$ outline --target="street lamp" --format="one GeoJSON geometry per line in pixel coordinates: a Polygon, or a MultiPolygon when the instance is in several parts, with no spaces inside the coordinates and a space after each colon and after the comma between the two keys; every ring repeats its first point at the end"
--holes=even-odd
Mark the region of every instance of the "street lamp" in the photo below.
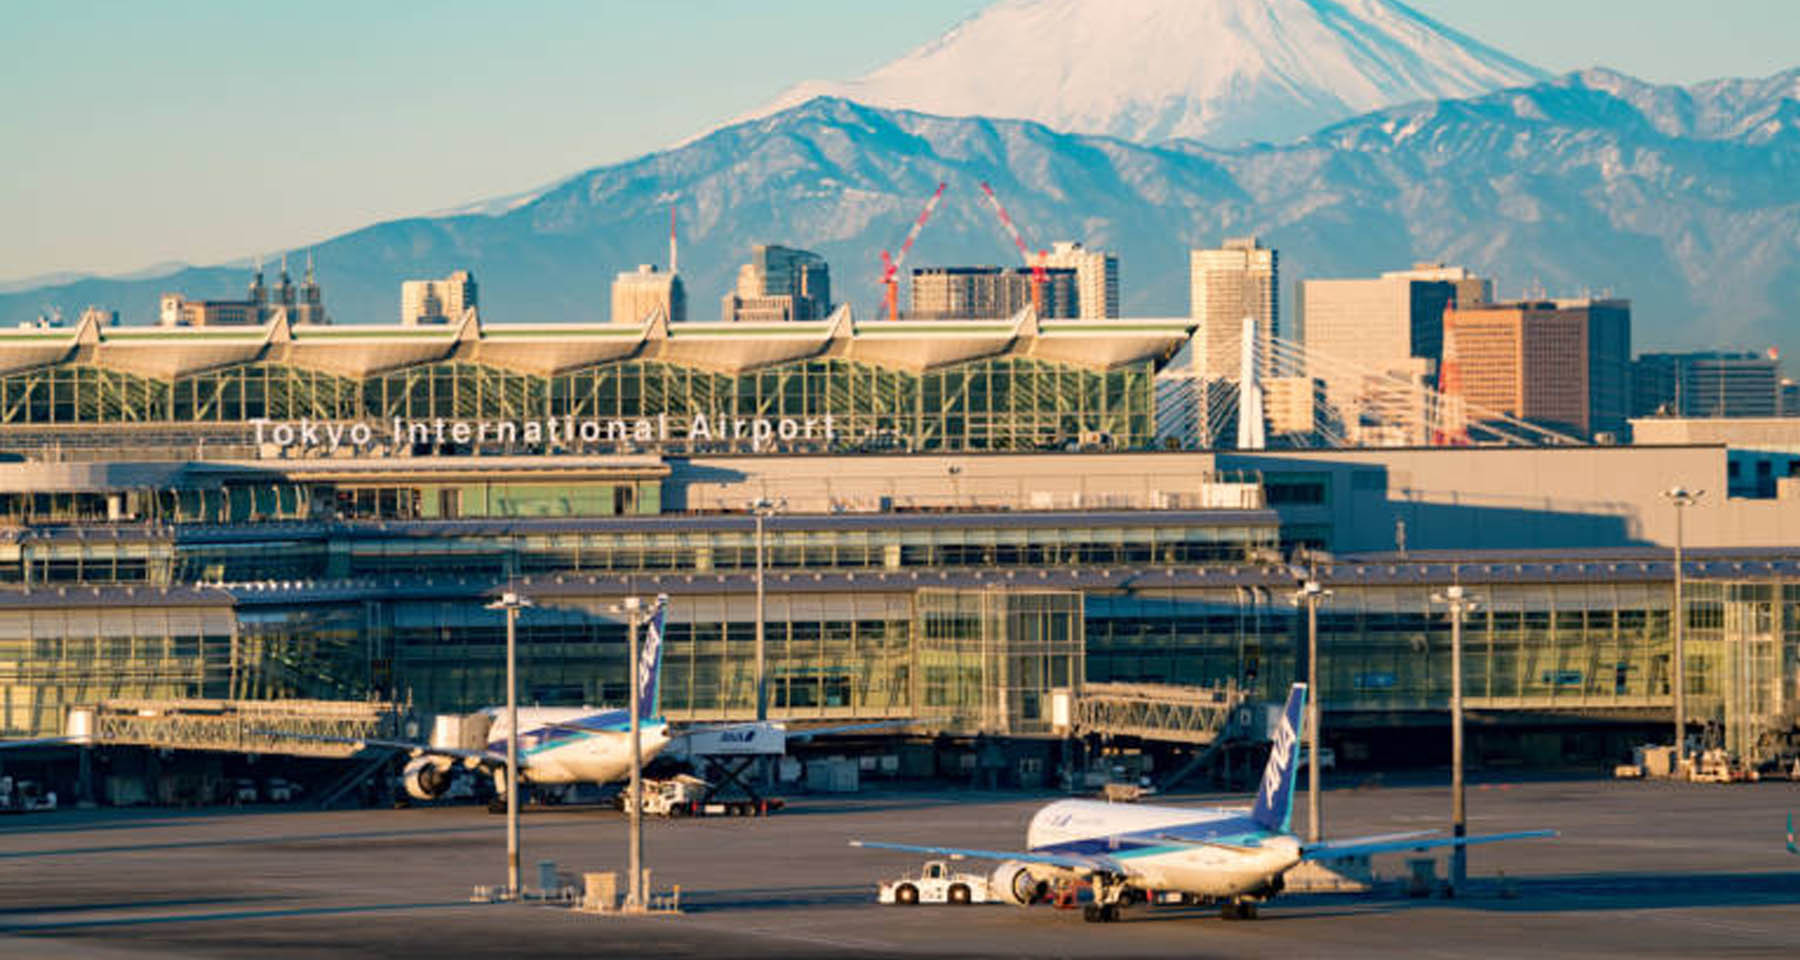
{"type": "Polygon", "coordinates": [[[533,605],[529,599],[510,589],[496,600],[486,605],[486,609],[504,611],[506,615],[506,712],[507,719],[506,790],[507,879],[507,899],[519,899],[520,889],[519,803],[520,787],[518,756],[519,729],[517,706],[517,658],[516,627],[519,610],[533,605]]]}
{"type": "Polygon", "coordinates": [[[1689,490],[1677,484],[1659,495],[1669,500],[1675,509],[1676,527],[1673,574],[1673,587],[1672,638],[1673,642],[1672,663],[1673,709],[1676,765],[1674,773],[1681,775],[1686,768],[1686,725],[1687,715],[1685,707],[1686,675],[1684,636],[1685,616],[1683,595],[1684,581],[1684,508],[1691,506],[1704,494],[1704,490],[1689,490]]]}
{"type": "Polygon", "coordinates": [[[785,507],[785,500],[778,503],[765,498],[760,498],[749,504],[755,519],[755,636],[754,669],[756,692],[756,719],[759,724],[767,720],[765,595],[765,521],[785,507]]]}
{"type": "Polygon", "coordinates": [[[1297,587],[1292,599],[1296,606],[1303,605],[1307,608],[1307,674],[1308,702],[1305,728],[1308,757],[1308,804],[1309,822],[1308,843],[1317,843],[1321,839],[1319,733],[1322,715],[1318,682],[1317,608],[1320,603],[1332,595],[1332,591],[1323,588],[1317,579],[1307,572],[1292,567],[1297,587]]]}
{"type": "Polygon", "coordinates": [[[629,834],[627,911],[642,911],[645,906],[642,864],[643,855],[642,816],[643,797],[640,710],[637,693],[639,672],[638,630],[641,600],[638,596],[628,596],[610,609],[625,612],[628,618],[628,675],[627,690],[631,763],[628,790],[629,799],[628,810],[629,834]]]}
{"type": "MultiPolygon", "coordinates": [[[[1453,584],[1440,593],[1432,594],[1432,601],[1450,607],[1452,634],[1452,681],[1451,704],[1453,769],[1452,796],[1453,837],[1460,839],[1466,837],[1466,818],[1464,766],[1463,662],[1462,625],[1465,613],[1477,609],[1480,603],[1478,599],[1467,595],[1461,584],[1453,584]]],[[[1459,843],[1452,849],[1451,880],[1453,890],[1462,890],[1467,879],[1466,847],[1459,843]]]]}

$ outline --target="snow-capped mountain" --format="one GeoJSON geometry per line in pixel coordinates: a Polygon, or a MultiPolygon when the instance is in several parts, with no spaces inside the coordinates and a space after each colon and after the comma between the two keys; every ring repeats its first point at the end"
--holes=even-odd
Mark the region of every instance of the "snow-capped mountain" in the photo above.
{"type": "Polygon", "coordinates": [[[1191,137],[1215,144],[1289,140],[1351,116],[1410,101],[1465,97],[1546,79],[1542,71],[1440,24],[1395,0],[1005,0],[899,59],[848,82],[814,81],[790,89],[753,117],[779,111],[825,94],[876,106],[946,115],[1021,118],[1068,132],[1107,134],[1143,143],[1191,137]]]}
{"type": "MultiPolygon", "coordinates": [[[[1539,287],[1554,295],[1607,291],[1634,299],[1634,343],[1638,348],[1777,345],[1800,354],[1800,121],[1800,69],[1761,80],[1664,87],[1599,70],[1467,99],[1407,104],[1343,121],[1293,143],[1224,150],[1185,140],[1158,146],[1064,133],[1031,122],[931,116],[823,98],[712,134],[684,146],[584,172],[519,203],[379,224],[332,240],[316,250],[327,306],[341,323],[389,322],[397,316],[400,281],[468,267],[481,281],[483,317],[495,322],[605,320],[613,272],[664,257],[669,202],[679,209],[690,319],[710,320],[753,243],[784,243],[818,251],[830,260],[834,294],[868,318],[878,302],[879,250],[896,246],[939,179],[951,189],[912,253],[912,266],[1015,262],[1016,254],[977,192],[989,180],[1035,247],[1073,238],[1120,254],[1123,308],[1129,316],[1187,313],[1186,250],[1233,234],[1257,233],[1280,250],[1284,285],[1305,277],[1366,276],[1424,258],[1459,263],[1497,279],[1503,296],[1539,287]]],[[[119,308],[127,322],[147,322],[163,289],[200,297],[239,294],[247,277],[243,269],[205,268],[151,280],[97,280],[0,296],[0,325],[28,319],[52,303],[73,317],[89,302],[119,308]]]]}

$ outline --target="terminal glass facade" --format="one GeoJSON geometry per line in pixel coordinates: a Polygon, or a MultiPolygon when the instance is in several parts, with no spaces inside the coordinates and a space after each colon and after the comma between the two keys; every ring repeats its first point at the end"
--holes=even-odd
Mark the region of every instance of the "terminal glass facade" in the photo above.
{"type": "MultiPolygon", "coordinates": [[[[357,377],[272,362],[243,363],[162,380],[88,363],[57,364],[0,376],[0,424],[26,426],[96,424],[248,424],[253,420],[367,422],[383,430],[393,419],[522,421],[564,417],[631,420],[663,414],[685,423],[694,416],[820,419],[832,415],[837,447],[963,450],[1040,449],[1096,440],[1122,448],[1148,448],[1154,439],[1153,362],[1148,360],[1103,371],[1008,355],[917,372],[829,357],[794,361],[736,374],[658,361],[630,360],[545,376],[467,361],[436,362],[357,377]]],[[[730,441],[675,445],[691,449],[728,449],[730,441]]]]}

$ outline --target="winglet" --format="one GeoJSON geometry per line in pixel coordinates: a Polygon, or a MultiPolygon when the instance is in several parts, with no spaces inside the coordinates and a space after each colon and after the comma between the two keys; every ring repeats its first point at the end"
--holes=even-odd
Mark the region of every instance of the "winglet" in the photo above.
{"type": "Polygon", "coordinates": [[[1252,820],[1267,830],[1283,833],[1288,832],[1291,819],[1292,795],[1297,774],[1295,761],[1308,689],[1305,683],[1295,683],[1290,689],[1290,694],[1273,738],[1273,746],[1251,814],[1252,820]]]}
{"type": "Polygon", "coordinates": [[[659,686],[668,599],[667,594],[658,594],[654,608],[647,622],[640,656],[636,692],[639,716],[646,720],[657,718],[659,714],[659,686]]]}
{"type": "Polygon", "coordinates": [[[1787,825],[1786,848],[1790,854],[1800,855],[1800,844],[1797,844],[1793,812],[1788,815],[1787,825]]]}

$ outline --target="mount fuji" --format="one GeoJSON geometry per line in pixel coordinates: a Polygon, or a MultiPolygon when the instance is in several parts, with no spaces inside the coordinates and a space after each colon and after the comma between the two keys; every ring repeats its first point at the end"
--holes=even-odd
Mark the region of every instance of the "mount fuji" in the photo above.
{"type": "MultiPolygon", "coordinates": [[[[1608,292],[1634,300],[1634,346],[1647,349],[1779,347],[1800,349],[1800,69],[1758,79],[1665,87],[1600,69],[1468,96],[1411,100],[1335,121],[1287,143],[1221,147],[1191,138],[1139,144],[1116,136],[1078,134],[1030,120],[946,116],[821,97],[635,159],[579,172],[542,190],[429,215],[375,224],[322,243],[315,252],[328,310],[343,323],[391,322],[397,315],[400,281],[469,268],[480,278],[483,318],[498,322],[604,321],[613,273],[663,256],[670,205],[679,214],[690,320],[711,320],[753,243],[781,243],[817,251],[830,261],[834,294],[867,318],[879,300],[879,252],[896,246],[938,181],[951,189],[912,253],[911,266],[1016,262],[1016,252],[978,196],[978,183],[991,182],[1035,248],[1070,238],[1120,255],[1122,308],[1128,316],[1187,314],[1187,249],[1254,232],[1280,251],[1284,287],[1306,277],[1368,276],[1425,259],[1458,263],[1497,280],[1500,294],[1608,292]]],[[[204,298],[241,295],[248,271],[212,265],[155,276],[69,279],[0,294],[0,324],[27,321],[55,306],[72,318],[87,303],[119,309],[127,323],[152,321],[163,290],[204,298]]],[[[1379,0],[1262,0],[1267,10],[1406,12],[1379,0]]],[[[996,7],[992,17],[1059,9],[1070,0],[1039,0],[996,7]]],[[[1121,0],[1112,8],[1152,15],[1176,9],[1160,0],[1121,0]]],[[[1231,46],[1237,34],[1187,36],[1197,51],[1231,46]]],[[[1248,10],[1247,0],[1182,5],[1248,10]]]]}
{"type": "Polygon", "coordinates": [[[1029,119],[1063,131],[1109,135],[1142,143],[1189,137],[1216,144],[1289,140],[1348,117],[1410,101],[1461,98],[1548,79],[1545,73],[1420,14],[1395,0],[1006,0],[967,20],[939,38],[866,75],[846,82],[808,82],[792,88],[749,118],[774,113],[824,95],[876,106],[944,115],[1029,119]]]}

